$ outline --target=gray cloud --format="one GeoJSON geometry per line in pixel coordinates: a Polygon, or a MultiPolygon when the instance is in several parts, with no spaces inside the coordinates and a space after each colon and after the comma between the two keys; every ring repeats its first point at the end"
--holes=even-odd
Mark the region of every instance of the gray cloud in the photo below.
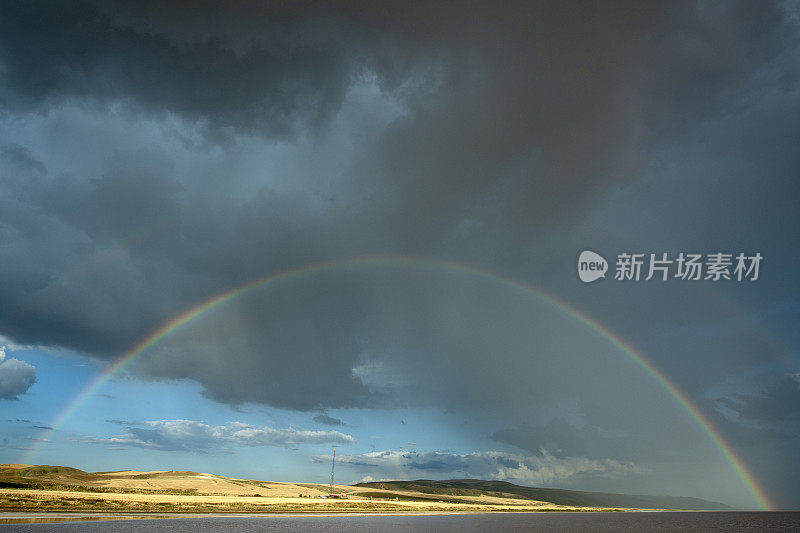
{"type": "Polygon", "coordinates": [[[493,433],[490,437],[495,441],[513,445],[521,449],[529,451],[537,451],[542,447],[571,455],[584,456],[602,456],[614,458],[624,458],[645,460],[653,454],[646,452],[642,453],[641,443],[631,443],[630,434],[623,432],[604,431],[600,428],[585,425],[581,427],[571,424],[562,418],[557,418],[539,426],[522,425],[518,427],[501,429],[493,433]]]}
{"type": "MultiPolygon", "coordinates": [[[[630,181],[651,117],[673,116],[675,87],[694,86],[705,100],[719,101],[721,87],[754,88],[743,81],[748,69],[782,57],[788,23],[777,8],[763,8],[761,30],[748,33],[732,55],[726,41],[752,15],[732,6],[712,19],[688,6],[637,8],[625,5],[567,7],[477,4],[469,10],[419,5],[411,11],[335,5],[309,13],[308,6],[254,8],[244,4],[180,14],[162,7],[83,3],[59,5],[4,3],[1,55],[5,71],[3,104],[12,115],[26,118],[26,139],[8,145],[1,200],[5,236],[3,280],[0,328],[17,341],[67,347],[104,358],[115,357],[169,318],[217,292],[266,273],[331,257],[382,252],[456,256],[515,271],[531,258],[515,259],[522,241],[580,213],[612,186],[630,181]],[[209,157],[208,128],[229,138],[209,157]],[[267,150],[282,163],[268,168],[252,154],[267,150]],[[698,65],[692,46],[711,50],[698,65]],[[48,109],[46,119],[34,120],[31,109],[48,109]],[[261,136],[284,138],[282,145],[266,142],[261,136]],[[372,106],[367,116],[357,114],[364,104],[372,106]],[[62,139],[61,149],[46,139],[62,139]]],[[[370,395],[351,372],[358,364],[357,334],[340,327],[361,319],[352,315],[372,306],[369,296],[343,294],[337,323],[305,340],[272,310],[267,331],[243,327],[248,339],[236,347],[242,364],[222,367],[210,353],[191,366],[173,350],[175,360],[152,364],[151,375],[197,379],[213,398],[230,403],[256,401],[303,409],[363,405],[370,395]],[[254,370],[266,353],[292,353],[295,363],[273,366],[269,388],[254,370]],[[311,394],[287,394],[310,368],[319,370],[307,378],[311,394]]],[[[289,304],[298,309],[315,294],[310,290],[289,304]]],[[[311,311],[326,321],[329,307],[311,311]]]]}
{"type": "Polygon", "coordinates": [[[19,395],[23,394],[37,381],[35,367],[23,361],[13,358],[6,358],[5,347],[0,346],[0,399],[16,399],[19,395]]]}
{"type": "Polygon", "coordinates": [[[336,417],[331,417],[323,413],[315,415],[313,419],[317,423],[330,426],[340,426],[344,425],[341,419],[335,418],[336,417]]]}
{"type": "Polygon", "coordinates": [[[39,161],[33,157],[28,149],[17,144],[8,144],[0,148],[0,152],[5,159],[10,163],[25,168],[30,168],[42,173],[46,172],[45,166],[39,161]]]}
{"type": "MultiPolygon", "coordinates": [[[[337,462],[347,465],[361,475],[369,475],[369,479],[409,479],[430,478],[439,479],[471,477],[481,479],[501,479],[527,485],[541,485],[555,482],[564,483],[581,477],[598,476],[608,477],[637,475],[643,473],[635,464],[607,459],[595,460],[579,457],[558,457],[543,450],[536,455],[524,456],[495,451],[489,451],[460,454],[447,451],[411,452],[388,450],[361,454],[336,456],[337,462]]],[[[314,457],[314,462],[329,462],[332,458],[323,455],[314,457]]]]}
{"type": "Polygon", "coordinates": [[[759,395],[735,393],[732,397],[725,397],[718,399],[718,403],[734,412],[739,417],[747,421],[768,422],[791,422],[800,425],[800,383],[795,375],[785,376],[759,395]]]}
{"type": "MultiPolygon", "coordinates": [[[[340,101],[358,66],[357,40],[330,47],[330,42],[340,42],[345,29],[334,20],[318,22],[304,19],[302,11],[290,7],[279,13],[239,8],[240,22],[257,16],[259,33],[265,42],[256,42],[246,49],[238,49],[223,35],[205,33],[188,40],[173,32],[161,32],[134,24],[121,10],[89,2],[50,4],[42,2],[11,2],[4,5],[1,30],[5,85],[1,99],[6,105],[35,107],[55,105],[68,98],[86,98],[102,102],[128,100],[150,112],[161,113],[168,110],[194,121],[206,121],[217,130],[256,129],[270,135],[284,136],[291,133],[301,124],[315,124],[325,120],[340,101]]],[[[163,11],[162,6],[151,5],[156,12],[163,11]]]]}
{"type": "Polygon", "coordinates": [[[210,426],[201,422],[188,420],[162,420],[158,421],[120,422],[127,425],[127,434],[105,438],[90,438],[91,442],[120,446],[129,446],[168,451],[184,451],[207,453],[229,449],[235,446],[278,446],[287,447],[305,444],[347,444],[356,442],[353,437],[336,431],[318,431],[289,428],[279,429],[268,427],[259,427],[237,422],[219,426],[210,426]]]}

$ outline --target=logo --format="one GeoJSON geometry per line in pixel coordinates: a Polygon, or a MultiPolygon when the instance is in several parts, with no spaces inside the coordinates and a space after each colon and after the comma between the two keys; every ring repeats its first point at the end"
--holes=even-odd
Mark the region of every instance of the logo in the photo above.
{"type": "MultiPolygon", "coordinates": [[[[755,281],[759,280],[761,264],[764,257],[760,252],[750,253],[741,252],[737,253],[720,251],[706,254],[681,252],[676,254],[667,252],[651,253],[622,252],[617,254],[613,279],[617,281],[660,281],[677,280],[693,282],[699,281],[724,282],[734,282],[755,281]]],[[[604,257],[595,252],[587,250],[580,253],[578,261],[578,275],[583,283],[590,283],[604,277],[608,269],[608,264],[604,257]]]]}
{"type": "Polygon", "coordinates": [[[582,282],[589,283],[595,281],[600,278],[605,278],[605,274],[608,269],[608,262],[601,256],[594,252],[586,250],[581,253],[578,260],[578,274],[582,282]]]}

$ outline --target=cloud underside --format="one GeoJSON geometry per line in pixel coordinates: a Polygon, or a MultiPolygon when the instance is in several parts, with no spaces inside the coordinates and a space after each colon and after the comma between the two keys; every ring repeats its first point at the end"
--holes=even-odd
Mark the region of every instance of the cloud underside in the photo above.
{"type": "MultiPolygon", "coordinates": [[[[526,485],[539,485],[553,483],[569,483],[573,478],[604,477],[609,478],[631,476],[642,474],[642,470],[632,463],[606,459],[590,459],[583,457],[559,457],[542,450],[536,454],[528,456],[495,451],[476,452],[461,454],[443,451],[427,452],[409,452],[389,450],[362,454],[336,456],[337,463],[345,464],[369,479],[427,479],[469,478],[503,480],[526,485]]],[[[314,456],[315,462],[327,462],[331,460],[331,456],[314,456]]]]}
{"type": "Polygon", "coordinates": [[[321,431],[286,428],[257,427],[252,425],[236,422],[225,425],[211,426],[198,421],[184,420],[161,420],[159,421],[115,421],[126,426],[126,434],[104,438],[90,438],[89,441],[120,447],[135,447],[166,451],[178,451],[202,453],[215,453],[228,452],[238,446],[268,446],[291,447],[307,444],[348,444],[356,442],[355,437],[336,431],[321,431]]]}

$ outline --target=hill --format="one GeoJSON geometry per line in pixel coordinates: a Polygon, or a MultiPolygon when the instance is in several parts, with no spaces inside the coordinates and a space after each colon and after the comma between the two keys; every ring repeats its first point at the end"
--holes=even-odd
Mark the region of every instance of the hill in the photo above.
{"type": "Polygon", "coordinates": [[[359,483],[354,486],[384,490],[407,491],[435,495],[460,496],[485,496],[542,501],[564,506],[658,509],[716,510],[728,510],[732,508],[721,503],[690,497],[637,495],[578,491],[561,489],[526,487],[502,481],[488,481],[472,479],[459,479],[440,481],[426,480],[359,483]]]}
{"type": "Polygon", "coordinates": [[[336,485],[335,490],[341,499],[327,499],[329,487],[323,484],[293,483],[252,480],[188,471],[136,471],[88,472],[67,466],[0,464],[0,510],[65,510],[205,512],[405,512],[572,511],[618,510],[635,508],[648,509],[729,509],[726,505],[694,498],[616,494],[527,487],[501,481],[488,481],[469,479],[442,481],[421,480],[362,483],[351,486],[336,485]]]}
{"type": "Polygon", "coordinates": [[[335,485],[336,497],[330,497],[328,484],[286,483],[235,478],[189,471],[144,471],[126,470],[107,472],[88,472],[74,468],[61,466],[6,464],[0,466],[0,511],[35,512],[56,511],[162,513],[373,513],[460,513],[524,511],[596,511],[605,509],[554,505],[549,503],[511,497],[434,495],[415,491],[393,490],[389,491],[365,487],[335,485]]]}
{"type": "Polygon", "coordinates": [[[249,496],[274,496],[278,497],[303,495],[308,496],[318,496],[324,494],[326,487],[240,479],[188,471],[137,471],[131,470],[89,473],[72,467],[43,465],[39,466],[3,464],[0,468],[0,488],[36,489],[41,490],[74,490],[109,493],[170,494],[195,494],[249,496]]]}

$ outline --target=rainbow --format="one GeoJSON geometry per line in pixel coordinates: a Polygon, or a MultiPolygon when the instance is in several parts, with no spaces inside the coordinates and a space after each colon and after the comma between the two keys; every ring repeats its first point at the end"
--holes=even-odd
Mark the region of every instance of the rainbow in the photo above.
{"type": "Polygon", "coordinates": [[[185,311],[153,331],[125,353],[89,384],[65,406],[50,425],[43,438],[25,454],[22,463],[29,463],[49,436],[66,422],[97,389],[128,366],[141,354],[165,337],[210,310],[248,291],[271,284],[287,282],[309,275],[350,267],[434,267],[484,278],[489,278],[500,284],[522,291],[552,305],[570,317],[591,328],[620,350],[631,360],[648,374],[675,399],[720,451],[735,471],[760,508],[771,511],[775,507],[764,490],[732,447],[725,441],[720,432],[683,391],[643,355],[599,322],[570,305],[535,287],[505,276],[473,266],[444,260],[396,256],[361,256],[316,263],[269,274],[214,296],[185,311]]]}

